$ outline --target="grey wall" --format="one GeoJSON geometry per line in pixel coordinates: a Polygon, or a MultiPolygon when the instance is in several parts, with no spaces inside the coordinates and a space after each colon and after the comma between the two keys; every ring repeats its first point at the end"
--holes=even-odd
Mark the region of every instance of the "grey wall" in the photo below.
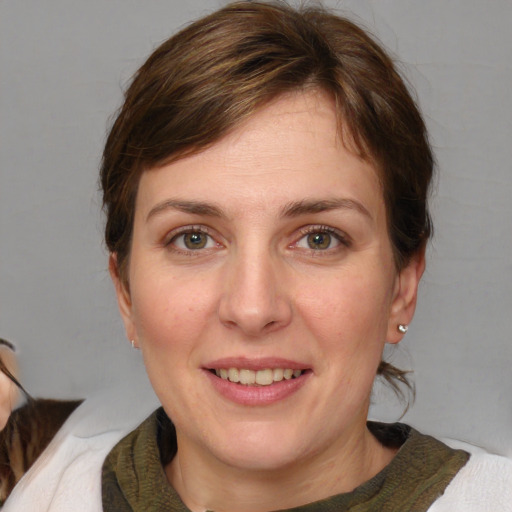
{"type": "MultiPolygon", "coordinates": [[[[102,225],[96,181],[97,169],[108,118],[120,104],[122,87],[150,50],[183,23],[220,5],[219,1],[125,0],[0,0],[0,334],[19,345],[23,381],[33,394],[58,397],[85,396],[120,383],[142,382],[144,373],[138,352],[132,351],[124,337],[106,269],[107,257],[101,242],[102,225]]],[[[415,0],[351,0],[326,3],[352,13],[378,36],[402,60],[430,127],[441,173],[434,205],[436,231],[422,288],[417,315],[400,350],[392,354],[395,361],[414,368],[418,399],[404,419],[428,432],[470,440],[498,450],[512,452],[512,114],[512,2],[508,0],[415,0]]],[[[385,390],[376,389],[373,416],[395,420],[401,409],[385,390]]]]}

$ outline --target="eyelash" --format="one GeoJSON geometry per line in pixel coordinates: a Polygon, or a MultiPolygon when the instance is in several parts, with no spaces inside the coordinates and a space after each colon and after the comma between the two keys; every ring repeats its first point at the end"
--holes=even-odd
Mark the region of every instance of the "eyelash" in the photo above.
{"type": "MultiPolygon", "coordinates": [[[[304,250],[308,251],[315,256],[330,255],[344,248],[350,247],[352,242],[346,234],[332,227],[323,225],[312,225],[299,229],[300,236],[296,241],[289,245],[289,248],[296,250],[304,250]],[[297,244],[310,234],[327,234],[340,244],[335,247],[329,247],[325,249],[300,248],[297,244]]],[[[175,245],[178,238],[188,234],[201,234],[205,235],[219,247],[222,245],[213,238],[210,231],[207,227],[200,225],[186,226],[178,228],[170,233],[166,239],[163,245],[174,252],[189,256],[197,256],[204,251],[212,248],[183,249],[175,245]]]]}
{"type": "Polygon", "coordinates": [[[352,243],[349,237],[344,233],[332,227],[323,225],[311,225],[313,226],[308,226],[300,230],[301,236],[298,240],[291,245],[292,248],[296,249],[299,242],[304,238],[312,234],[327,234],[333,237],[339,244],[339,246],[326,248],[327,249],[304,249],[310,251],[315,256],[319,256],[331,254],[340,250],[341,249],[350,247],[352,243]]]}
{"type": "MultiPolygon", "coordinates": [[[[178,238],[188,234],[201,234],[205,235],[219,247],[220,243],[216,242],[208,228],[204,226],[184,226],[172,231],[165,240],[163,245],[170,250],[177,253],[188,256],[197,256],[206,249],[202,248],[195,249],[184,249],[176,246],[175,243],[178,238]]],[[[211,249],[210,247],[205,250],[211,249]]]]}

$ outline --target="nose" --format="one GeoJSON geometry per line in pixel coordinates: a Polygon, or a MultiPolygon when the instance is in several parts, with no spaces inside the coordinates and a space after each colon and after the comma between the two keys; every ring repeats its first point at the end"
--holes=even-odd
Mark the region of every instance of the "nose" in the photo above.
{"type": "Polygon", "coordinates": [[[223,290],[219,306],[219,317],[221,322],[228,327],[239,329],[244,335],[252,338],[262,336],[280,329],[289,324],[292,317],[292,305],[289,299],[283,273],[278,261],[269,254],[262,251],[255,251],[250,254],[246,252],[230,259],[227,265],[223,290]]]}

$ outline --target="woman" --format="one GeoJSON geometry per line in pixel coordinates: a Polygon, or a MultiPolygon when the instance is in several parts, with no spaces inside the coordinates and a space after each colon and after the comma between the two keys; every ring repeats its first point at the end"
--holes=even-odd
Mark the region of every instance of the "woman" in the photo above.
{"type": "MultiPolygon", "coordinates": [[[[492,510],[509,510],[511,464],[501,459],[492,459],[504,483],[475,456],[451,448],[404,425],[367,423],[370,394],[376,374],[400,383],[406,379],[404,373],[381,360],[385,343],[397,344],[404,336],[415,312],[418,285],[425,266],[424,248],[432,230],[426,202],[434,164],[422,118],[387,54],[357,26],[320,9],[294,10],[282,4],[243,2],[230,5],[195,23],[160,46],[137,73],[106,143],[101,174],[111,272],[128,338],[141,350],[150,380],[162,407],[114,447],[111,435],[97,450],[102,461],[102,509],[106,511],[155,510],[229,511],[312,510],[454,510],[454,500],[479,498],[473,484],[478,480],[493,494],[492,510]]],[[[482,501],[476,502],[460,510],[484,510],[482,501]]]]}

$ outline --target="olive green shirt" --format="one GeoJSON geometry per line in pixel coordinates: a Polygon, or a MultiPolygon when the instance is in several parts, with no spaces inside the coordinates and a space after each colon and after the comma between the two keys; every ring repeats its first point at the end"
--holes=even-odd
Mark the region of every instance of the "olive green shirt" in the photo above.
{"type": "MultiPolygon", "coordinates": [[[[368,427],[373,434],[383,445],[400,449],[390,464],[374,477],[350,492],[341,494],[288,510],[288,512],[361,512],[368,511],[391,512],[425,512],[440,495],[467,461],[470,455],[464,451],[452,449],[430,436],[423,435],[406,425],[369,422],[368,427]]],[[[175,429],[161,407],[136,429],[117,444],[104,461],[102,479],[102,499],[104,512],[190,512],[166,478],[164,467],[174,456],[177,450],[175,429]]]]}

